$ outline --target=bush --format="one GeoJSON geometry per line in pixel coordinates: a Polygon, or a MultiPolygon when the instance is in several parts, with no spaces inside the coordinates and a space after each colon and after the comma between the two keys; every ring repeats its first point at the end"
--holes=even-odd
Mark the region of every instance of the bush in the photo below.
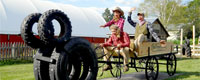
{"type": "Polygon", "coordinates": [[[11,60],[1,61],[0,62],[0,66],[8,65],[19,64],[32,63],[34,62],[31,60],[26,60],[16,59],[18,60],[14,59],[9,59],[11,60]]]}
{"type": "MultiPolygon", "coordinates": [[[[180,40],[168,40],[168,42],[172,42],[172,43],[180,45],[178,44],[180,44],[180,40]]],[[[195,38],[195,43],[197,46],[198,42],[198,38],[195,38]]],[[[194,44],[193,43],[193,39],[190,39],[190,45],[194,44]]],[[[183,45],[185,42],[185,40],[183,40],[183,45]]]]}

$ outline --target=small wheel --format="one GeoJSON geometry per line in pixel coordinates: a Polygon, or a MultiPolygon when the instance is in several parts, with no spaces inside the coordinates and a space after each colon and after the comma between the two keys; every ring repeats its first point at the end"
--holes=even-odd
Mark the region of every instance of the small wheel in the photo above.
{"type": "Polygon", "coordinates": [[[96,54],[98,59],[100,59],[104,57],[105,56],[103,47],[97,46],[95,49],[96,54]]]}
{"type": "MultiPolygon", "coordinates": [[[[97,46],[95,49],[95,50],[97,57],[98,61],[104,61],[103,57],[106,55],[104,55],[104,51],[103,47],[97,46]]],[[[98,63],[98,72],[97,76],[99,77],[103,76],[104,71],[103,70],[105,63],[98,63]]]]}
{"type": "Polygon", "coordinates": [[[136,67],[145,68],[146,60],[147,59],[138,59],[140,60],[135,60],[135,65],[134,63],[135,67],[135,70],[138,72],[143,72],[144,70],[143,69],[139,69],[136,67]]]}
{"type": "Polygon", "coordinates": [[[156,80],[158,76],[159,69],[158,60],[154,57],[150,57],[152,58],[148,58],[146,64],[145,72],[146,78],[148,80],[156,80]]]}
{"type": "Polygon", "coordinates": [[[112,76],[117,78],[120,79],[121,77],[123,65],[119,63],[121,63],[122,60],[123,62],[123,59],[119,58],[121,59],[117,58],[114,58],[110,60],[116,62],[115,64],[112,64],[113,69],[110,70],[110,72],[112,75],[112,76]]]}
{"type": "Polygon", "coordinates": [[[176,67],[177,63],[176,60],[176,56],[173,54],[169,55],[169,56],[167,60],[167,72],[169,76],[173,76],[174,75],[176,71],[176,67]]]}
{"type": "MultiPolygon", "coordinates": [[[[99,77],[103,76],[104,70],[103,72],[104,65],[107,65],[104,63],[98,63],[98,72],[97,76],[99,77]]],[[[98,59],[98,61],[99,61],[99,60],[98,59]]]]}

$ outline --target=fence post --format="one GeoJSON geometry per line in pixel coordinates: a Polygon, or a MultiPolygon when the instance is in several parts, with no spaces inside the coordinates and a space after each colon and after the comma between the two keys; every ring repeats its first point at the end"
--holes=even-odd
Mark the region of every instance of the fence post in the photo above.
{"type": "Polygon", "coordinates": [[[12,57],[15,58],[15,48],[14,50],[15,43],[12,43],[12,47],[11,45],[12,51],[12,57]]]}
{"type": "Polygon", "coordinates": [[[195,26],[193,24],[193,54],[195,54],[195,26]]]}
{"type": "Polygon", "coordinates": [[[7,46],[8,50],[7,48],[7,55],[9,61],[11,59],[10,55],[10,51],[11,47],[10,49],[10,43],[8,41],[7,46]]]}
{"type": "Polygon", "coordinates": [[[7,57],[7,51],[8,49],[6,41],[4,46],[5,48],[5,56],[6,62],[8,60],[7,57]]]}
{"type": "Polygon", "coordinates": [[[22,56],[22,60],[24,60],[24,55],[22,50],[23,46],[20,41],[19,44],[19,54],[23,55],[22,56]]]}
{"type": "MultiPolygon", "coordinates": [[[[181,29],[181,33],[180,40],[180,49],[182,49],[183,48],[182,44],[183,46],[183,29],[181,29]]],[[[179,51],[182,53],[182,50],[179,51]]]]}

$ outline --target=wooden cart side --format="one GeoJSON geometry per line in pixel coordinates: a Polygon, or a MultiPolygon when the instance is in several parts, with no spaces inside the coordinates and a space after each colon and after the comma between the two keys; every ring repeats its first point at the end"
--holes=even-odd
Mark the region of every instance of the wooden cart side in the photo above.
{"type": "Polygon", "coordinates": [[[150,56],[154,55],[158,55],[163,54],[170,53],[174,52],[174,47],[173,43],[169,42],[166,42],[166,45],[162,45],[158,42],[143,42],[139,48],[138,58],[139,57],[150,56]],[[148,53],[149,48],[151,50],[149,52],[148,53]],[[148,54],[150,52],[149,56],[148,54]]]}

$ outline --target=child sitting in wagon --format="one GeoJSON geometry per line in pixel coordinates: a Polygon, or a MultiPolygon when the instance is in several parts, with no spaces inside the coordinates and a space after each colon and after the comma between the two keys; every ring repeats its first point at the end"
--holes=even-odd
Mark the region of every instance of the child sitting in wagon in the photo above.
{"type": "MultiPolygon", "coordinates": [[[[130,40],[129,35],[125,32],[120,31],[119,27],[116,25],[112,25],[111,27],[110,25],[110,30],[112,33],[110,37],[106,43],[100,44],[101,47],[103,47],[105,52],[106,56],[104,56],[104,61],[109,61],[109,57],[110,57],[112,52],[117,53],[119,49],[120,51],[120,55],[122,55],[124,60],[124,72],[128,71],[130,69],[128,68],[129,60],[130,57],[129,52],[130,40]],[[118,47],[116,48],[114,50],[114,47],[118,47]]],[[[108,70],[112,69],[112,68],[111,64],[107,64],[104,68],[103,70],[105,71],[108,70]]]]}

